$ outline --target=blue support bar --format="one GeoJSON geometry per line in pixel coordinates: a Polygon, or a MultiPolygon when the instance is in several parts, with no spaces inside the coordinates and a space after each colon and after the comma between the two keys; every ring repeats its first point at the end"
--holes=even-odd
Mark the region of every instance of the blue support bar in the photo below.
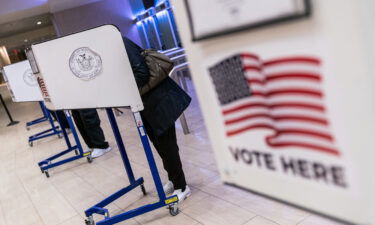
{"type": "Polygon", "coordinates": [[[118,147],[128,176],[130,184],[131,182],[131,184],[136,181],[135,180],[134,176],[130,163],[129,159],[127,155],[123,141],[117,124],[116,119],[114,115],[113,110],[110,108],[106,108],[106,111],[112,128],[116,141],[118,147]]]}
{"type": "Polygon", "coordinates": [[[139,178],[132,184],[126,187],[121,189],[113,194],[109,196],[102,201],[96,204],[96,205],[85,211],[85,215],[88,216],[90,216],[95,213],[101,214],[102,213],[98,213],[97,210],[98,208],[102,208],[106,206],[114,201],[120,197],[131,191],[144,183],[144,179],[143,178],[139,178]]]}
{"type": "Polygon", "coordinates": [[[134,117],[138,130],[141,140],[146,156],[152,175],[157,191],[160,201],[164,201],[166,198],[166,196],[163,190],[163,187],[158,171],[149,141],[147,135],[145,128],[144,128],[142,120],[139,112],[135,112],[137,113],[134,113],[134,117]]]}
{"type": "MultiPolygon", "coordinates": [[[[162,201],[160,201],[155,203],[146,205],[140,207],[129,211],[112,217],[108,217],[103,220],[96,223],[96,225],[110,225],[124,221],[137,216],[141,215],[168,205],[164,202],[162,201]]],[[[172,200],[176,197],[174,196],[167,198],[168,200],[170,199],[172,200]]]]}
{"type": "Polygon", "coordinates": [[[39,104],[41,108],[41,110],[43,114],[43,116],[42,117],[26,123],[26,127],[27,127],[43,122],[48,120],[48,118],[45,108],[44,103],[41,101],[39,101],[39,104]]]}
{"type": "Polygon", "coordinates": [[[143,214],[160,208],[166,205],[162,202],[157,202],[157,203],[146,205],[129,211],[112,217],[110,217],[96,223],[96,225],[110,225],[121,222],[128,219],[138,216],[143,214]]]}
{"type": "MultiPolygon", "coordinates": [[[[142,143],[150,169],[157,191],[160,200],[157,203],[145,205],[141,207],[128,211],[112,217],[109,217],[108,209],[103,208],[117,199],[121,197],[140,185],[143,185],[143,177],[137,180],[132,182],[134,175],[131,168],[130,162],[127,156],[120,132],[115,118],[112,109],[107,108],[106,110],[119,148],[124,165],[130,181],[130,185],[116,192],[85,211],[85,215],[87,216],[86,224],[92,225],[96,224],[93,220],[93,214],[105,215],[104,220],[97,222],[96,225],[111,225],[157,209],[166,206],[176,205],[178,201],[178,197],[174,195],[167,198],[163,190],[162,184],[152,152],[142,120],[139,112],[134,113],[134,117],[142,143]]],[[[178,213],[178,208],[170,208],[171,214],[175,215],[178,213]],[[172,209],[177,209],[173,211],[172,209]]]]}
{"type": "Polygon", "coordinates": [[[45,165],[50,163],[51,161],[56,159],[76,149],[75,145],[74,147],[68,148],[68,149],[61,152],[46,159],[38,163],[39,166],[45,165]]]}
{"type": "MultiPolygon", "coordinates": [[[[76,144],[77,149],[78,149],[80,154],[84,154],[81,143],[80,141],[76,130],[70,114],[69,111],[65,110],[65,114],[72,133],[76,144]]],[[[70,144],[69,139],[66,134],[65,136],[67,139],[67,144],[68,142],[70,146],[70,144]]],[[[57,118],[59,118],[58,116],[57,114],[57,118]]]]}
{"type": "Polygon", "coordinates": [[[55,125],[51,116],[49,112],[46,108],[43,102],[39,102],[41,108],[43,113],[44,117],[38,119],[28,123],[32,123],[34,124],[42,122],[48,120],[51,126],[51,128],[36,134],[30,136],[28,140],[30,146],[32,146],[32,143],[37,140],[56,135],[60,135],[64,129],[59,129],[59,127],[55,125]]]}
{"type": "MultiPolygon", "coordinates": [[[[72,120],[70,113],[67,111],[65,111],[65,114],[72,133],[74,139],[76,144],[75,146],[72,146],[68,136],[66,132],[65,127],[61,124],[63,136],[65,141],[68,148],[65,150],[46,159],[38,163],[39,166],[42,171],[43,172],[48,171],[48,169],[56,167],[64,164],[84,157],[88,157],[88,161],[91,162],[91,152],[83,152],[82,146],[79,139],[78,135],[72,120]],[[76,151],[76,156],[74,156],[52,163],[52,161],[69,153],[73,151],[76,151]]],[[[57,119],[60,123],[61,119],[58,115],[57,115],[57,119]]],[[[48,174],[47,177],[49,176],[48,174]]]]}

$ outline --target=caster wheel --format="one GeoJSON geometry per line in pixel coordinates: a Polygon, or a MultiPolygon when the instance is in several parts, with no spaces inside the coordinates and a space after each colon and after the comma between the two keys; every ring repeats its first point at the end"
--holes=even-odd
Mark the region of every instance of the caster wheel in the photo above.
{"type": "Polygon", "coordinates": [[[26,130],[29,131],[30,129],[30,127],[26,126],[26,130]]]}
{"type": "Polygon", "coordinates": [[[60,139],[64,137],[60,134],[58,134],[58,138],[60,139]]]}
{"type": "Polygon", "coordinates": [[[93,158],[90,156],[88,156],[87,159],[88,163],[92,163],[93,162],[93,158]]]}
{"type": "Polygon", "coordinates": [[[147,194],[146,190],[143,184],[142,183],[141,188],[142,192],[145,197],[147,194]]]}
{"type": "Polygon", "coordinates": [[[75,155],[79,155],[79,151],[75,150],[75,155]]]}
{"type": "Polygon", "coordinates": [[[89,218],[85,220],[85,224],[88,225],[95,225],[95,223],[91,215],[90,217],[87,217],[89,218]]]}
{"type": "Polygon", "coordinates": [[[177,204],[173,204],[175,205],[171,205],[169,208],[169,211],[172,216],[175,216],[179,214],[179,209],[177,204]]]}
{"type": "Polygon", "coordinates": [[[46,172],[40,167],[41,172],[44,173],[46,172]]]}
{"type": "Polygon", "coordinates": [[[33,147],[33,142],[29,142],[29,146],[32,147],[33,147]]]}
{"type": "Polygon", "coordinates": [[[48,171],[44,171],[45,174],[48,179],[50,176],[48,171]]]}

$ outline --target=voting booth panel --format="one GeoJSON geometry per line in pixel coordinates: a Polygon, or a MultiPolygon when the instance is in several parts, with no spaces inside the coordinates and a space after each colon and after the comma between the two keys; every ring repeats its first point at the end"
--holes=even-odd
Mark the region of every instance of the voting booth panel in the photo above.
{"type": "Polygon", "coordinates": [[[28,61],[23,61],[18,63],[17,63],[6,66],[3,69],[3,74],[7,84],[7,86],[14,102],[42,101],[43,100],[40,89],[39,89],[36,77],[33,73],[31,69],[30,65],[28,61]]]}
{"type": "Polygon", "coordinates": [[[97,28],[70,35],[53,40],[38,44],[32,45],[32,52],[34,59],[29,59],[31,63],[36,63],[33,67],[37,77],[47,108],[53,110],[90,108],[118,107],[131,106],[133,112],[139,111],[143,109],[143,105],[136,84],[135,80],[120,31],[114,25],[106,25],[97,28]]]}

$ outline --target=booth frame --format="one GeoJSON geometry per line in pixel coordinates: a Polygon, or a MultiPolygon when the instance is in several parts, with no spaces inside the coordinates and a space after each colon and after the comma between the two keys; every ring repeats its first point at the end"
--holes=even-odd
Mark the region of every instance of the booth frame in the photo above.
{"type": "Polygon", "coordinates": [[[41,139],[56,135],[60,138],[62,138],[61,133],[62,135],[64,129],[60,128],[60,127],[55,125],[53,120],[50,114],[42,101],[39,101],[40,106],[44,116],[43,117],[30,122],[28,123],[33,123],[32,125],[46,121],[50,122],[51,128],[33,135],[29,136],[28,141],[30,147],[33,147],[33,142],[41,139]],[[47,119],[43,118],[46,117],[47,119]]]}
{"type": "Polygon", "coordinates": [[[38,165],[43,173],[45,174],[48,179],[50,177],[49,170],[50,169],[81,158],[86,157],[88,162],[91,163],[93,160],[91,156],[91,151],[84,152],[74,125],[70,114],[68,110],[65,110],[64,112],[72,133],[74,141],[75,141],[76,145],[72,146],[71,142],[65,129],[60,121],[61,121],[61,119],[57,113],[56,116],[61,126],[61,131],[65,140],[67,147],[67,149],[48,158],[44,160],[39,162],[38,165]],[[70,157],[57,162],[52,163],[52,161],[61,157],[71,152],[73,151],[75,152],[75,156],[70,157]]]}
{"type": "Polygon", "coordinates": [[[157,209],[163,207],[167,206],[172,216],[179,214],[178,202],[178,198],[176,195],[167,197],[164,192],[162,184],[148,138],[139,112],[134,112],[133,115],[137,128],[146,156],[151,172],[154,183],[155,184],[159,199],[156,203],[145,205],[129,211],[110,217],[109,210],[104,207],[131,191],[137,187],[140,186],[143,193],[145,196],[147,194],[144,186],[144,180],[142,177],[136,180],[128,157],[126,151],[114,114],[111,108],[105,108],[120,152],[129,181],[130,185],[117,191],[100,202],[86,210],[85,214],[87,218],[85,221],[86,225],[109,225],[117,223],[157,209]],[[93,218],[93,214],[99,214],[104,216],[104,220],[99,221],[95,223],[93,218]]]}
{"type": "Polygon", "coordinates": [[[49,119],[47,114],[44,108],[44,105],[42,101],[39,101],[39,102],[43,116],[32,121],[26,123],[26,129],[29,130],[30,130],[30,127],[37,124],[41,123],[48,120],[49,119]]]}

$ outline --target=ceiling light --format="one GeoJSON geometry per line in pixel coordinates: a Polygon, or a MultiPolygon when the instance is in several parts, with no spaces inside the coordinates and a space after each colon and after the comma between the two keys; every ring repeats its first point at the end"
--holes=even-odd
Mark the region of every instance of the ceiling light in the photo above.
{"type": "Polygon", "coordinates": [[[37,25],[41,25],[42,23],[43,22],[39,21],[38,20],[37,25]]]}
{"type": "Polygon", "coordinates": [[[28,42],[28,39],[25,39],[24,42],[28,42]]]}

